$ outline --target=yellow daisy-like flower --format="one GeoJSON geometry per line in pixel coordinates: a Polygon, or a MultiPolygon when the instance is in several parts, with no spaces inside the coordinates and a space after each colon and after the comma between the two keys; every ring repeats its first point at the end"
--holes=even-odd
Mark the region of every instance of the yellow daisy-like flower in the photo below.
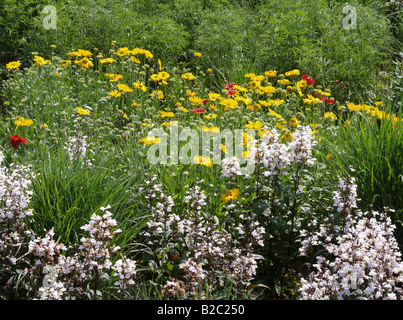
{"type": "Polygon", "coordinates": [[[283,85],[289,85],[290,83],[291,82],[287,79],[281,79],[276,81],[278,82],[276,83],[283,85]]]}
{"type": "Polygon", "coordinates": [[[300,124],[296,118],[294,117],[292,117],[289,122],[289,126],[292,127],[296,127],[300,124]]]}
{"type": "Polygon", "coordinates": [[[111,63],[115,62],[115,59],[111,58],[106,58],[104,59],[100,59],[100,63],[103,64],[107,63],[111,63]]]}
{"type": "Polygon", "coordinates": [[[311,95],[308,95],[308,98],[303,99],[303,101],[305,104],[309,104],[309,105],[313,104],[317,104],[323,102],[318,98],[316,98],[311,95]]]}
{"type": "Polygon", "coordinates": [[[147,87],[142,83],[139,81],[135,82],[137,83],[133,83],[133,84],[134,89],[143,90],[141,91],[145,92],[147,91],[147,87]]]}
{"type": "Polygon", "coordinates": [[[158,100],[160,100],[164,99],[164,95],[163,91],[159,90],[155,91],[157,90],[153,90],[150,95],[150,96],[155,97],[157,97],[158,100]]]}
{"type": "Polygon", "coordinates": [[[76,107],[76,113],[77,113],[81,115],[85,115],[90,114],[90,111],[87,110],[80,107],[76,107]]]}
{"type": "Polygon", "coordinates": [[[128,118],[127,114],[122,110],[117,110],[122,114],[123,118],[128,118]]]}
{"type": "Polygon", "coordinates": [[[263,123],[259,121],[255,122],[250,122],[249,120],[248,124],[245,125],[246,128],[249,129],[259,130],[263,125],[263,123]]]}
{"type": "Polygon", "coordinates": [[[6,67],[7,69],[11,70],[19,68],[21,66],[21,62],[19,61],[13,61],[8,63],[7,62],[6,67]]]}
{"type": "Polygon", "coordinates": [[[288,132],[285,132],[285,133],[281,138],[283,141],[290,142],[293,140],[293,136],[292,133],[288,132]]]}
{"type": "Polygon", "coordinates": [[[223,202],[227,202],[233,200],[237,200],[240,194],[240,193],[239,189],[230,189],[232,190],[228,190],[227,193],[223,194],[222,195],[221,199],[223,202]]]}
{"type": "Polygon", "coordinates": [[[80,66],[85,69],[88,69],[93,66],[92,60],[91,62],[88,58],[84,58],[81,60],[76,60],[75,63],[76,64],[80,66]]]}
{"type": "Polygon", "coordinates": [[[203,105],[203,99],[199,97],[195,96],[192,96],[188,98],[192,105],[194,106],[199,105],[203,105]]]}
{"type": "Polygon", "coordinates": [[[205,115],[204,118],[208,120],[213,119],[219,116],[216,114],[211,115],[213,116],[207,115],[205,115]]]}
{"type": "Polygon", "coordinates": [[[131,50],[130,52],[129,48],[125,47],[121,48],[120,48],[115,52],[114,53],[120,57],[127,56],[125,55],[129,55],[131,54],[131,50]]]}
{"type": "Polygon", "coordinates": [[[181,111],[187,113],[185,112],[190,112],[190,111],[183,107],[179,106],[178,109],[181,111]]]}
{"type": "Polygon", "coordinates": [[[34,56],[34,61],[37,66],[40,66],[48,64],[51,61],[49,60],[45,60],[43,57],[39,56],[34,56]]]}
{"type": "Polygon", "coordinates": [[[121,96],[121,92],[120,92],[117,90],[112,90],[114,91],[110,91],[109,94],[114,97],[119,97],[121,96]]]}
{"type": "Polygon", "coordinates": [[[193,161],[196,165],[197,164],[205,166],[210,167],[212,166],[212,159],[208,157],[199,156],[195,156],[193,159],[193,161]]]}
{"type": "Polygon", "coordinates": [[[263,74],[267,77],[276,77],[277,75],[277,71],[269,70],[271,71],[267,71],[263,74]]]}
{"type": "Polygon", "coordinates": [[[206,126],[203,126],[202,129],[204,131],[208,131],[214,133],[220,133],[220,129],[217,127],[212,127],[210,128],[206,126]]]}
{"type": "Polygon", "coordinates": [[[113,74],[105,73],[105,76],[109,78],[110,80],[110,82],[116,82],[121,79],[123,78],[123,76],[119,74],[113,74]]]}
{"type": "Polygon", "coordinates": [[[326,121],[332,121],[337,120],[337,116],[334,113],[330,112],[326,112],[324,115],[323,119],[326,121]]]}
{"type": "Polygon", "coordinates": [[[18,115],[18,119],[14,122],[16,126],[29,126],[33,124],[33,120],[29,119],[24,119],[23,117],[19,116],[18,115]]]}
{"type": "Polygon", "coordinates": [[[217,93],[211,92],[208,95],[208,97],[210,101],[214,101],[218,100],[223,99],[221,95],[217,93]]]}
{"type": "Polygon", "coordinates": [[[119,84],[118,83],[117,88],[120,90],[126,93],[129,92],[133,92],[133,89],[132,89],[128,86],[125,84],[119,84]]]}
{"type": "Polygon", "coordinates": [[[175,116],[176,115],[172,112],[159,111],[159,113],[162,119],[163,118],[171,118],[175,116]]]}
{"type": "Polygon", "coordinates": [[[296,69],[293,70],[288,72],[285,72],[285,76],[287,77],[295,75],[299,75],[300,73],[300,71],[296,69]]]}
{"type": "Polygon", "coordinates": [[[194,56],[199,57],[203,56],[202,55],[200,52],[194,52],[194,56]]]}
{"type": "Polygon", "coordinates": [[[193,81],[192,80],[194,79],[194,75],[191,73],[184,73],[186,74],[182,74],[181,78],[185,80],[193,81]]]}
{"type": "Polygon", "coordinates": [[[146,138],[139,139],[139,143],[140,142],[146,145],[150,145],[149,146],[160,142],[160,138],[152,137],[144,137],[146,138]]]}
{"type": "Polygon", "coordinates": [[[141,105],[133,101],[132,105],[135,107],[137,107],[141,106],[141,105]]]}

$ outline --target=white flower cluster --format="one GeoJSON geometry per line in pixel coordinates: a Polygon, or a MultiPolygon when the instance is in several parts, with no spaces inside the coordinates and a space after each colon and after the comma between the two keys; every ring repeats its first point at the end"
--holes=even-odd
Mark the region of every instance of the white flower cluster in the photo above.
{"type": "Polygon", "coordinates": [[[17,164],[11,164],[12,171],[4,167],[0,169],[0,223],[4,223],[5,221],[12,220],[16,223],[27,216],[32,216],[32,209],[27,209],[33,192],[29,189],[31,184],[30,174],[31,174],[29,167],[25,167],[17,164]]]}
{"type": "Polygon", "coordinates": [[[118,285],[122,290],[126,289],[128,285],[133,285],[134,283],[133,277],[136,275],[137,270],[135,261],[131,260],[131,259],[126,258],[124,259],[120,259],[116,261],[112,268],[116,272],[115,276],[119,279],[115,282],[115,285],[118,285]]]}
{"type": "MultiPolygon", "coordinates": [[[[40,289],[41,295],[41,299],[48,299],[63,298],[63,294],[73,295],[77,293],[82,296],[87,294],[85,287],[86,282],[90,279],[98,279],[102,276],[107,276],[113,269],[114,273],[113,276],[116,280],[115,285],[119,286],[122,291],[129,285],[133,284],[133,278],[136,274],[136,266],[135,261],[127,258],[119,259],[113,264],[111,261],[111,255],[117,252],[120,248],[111,244],[114,235],[122,231],[119,229],[112,230],[117,224],[116,220],[112,218],[112,213],[107,210],[111,207],[101,207],[102,215],[93,214],[89,222],[80,228],[89,233],[89,237],[84,237],[80,238],[81,244],[76,252],[72,256],[60,255],[56,261],[46,259],[54,268],[54,278],[50,285],[40,289]],[[61,281],[54,281],[57,277],[61,281]]],[[[53,234],[49,232],[45,238],[32,241],[30,245],[33,253],[41,258],[45,255],[51,256],[51,254],[56,248],[65,250],[64,246],[55,244],[50,238],[53,234]]]]}
{"type": "MultiPolygon", "coordinates": [[[[231,280],[242,290],[246,290],[247,285],[253,278],[256,273],[257,264],[252,249],[254,242],[263,245],[262,239],[264,232],[264,228],[260,226],[258,222],[251,221],[244,219],[248,226],[240,225],[238,231],[245,233],[247,228],[248,236],[244,239],[253,243],[247,243],[244,248],[235,245],[231,235],[227,230],[218,227],[217,221],[210,217],[204,212],[207,204],[205,194],[201,187],[202,180],[195,182],[194,186],[185,192],[184,201],[189,205],[184,219],[171,212],[174,204],[171,198],[167,196],[158,187],[158,193],[154,199],[158,204],[149,206],[153,211],[152,216],[148,224],[148,230],[144,235],[149,237],[156,251],[168,244],[175,247],[177,243],[180,248],[186,248],[184,252],[180,253],[184,260],[179,266],[185,273],[184,277],[186,281],[183,287],[185,291],[184,298],[191,298],[199,294],[199,289],[205,287],[206,283],[216,289],[227,279],[231,280]]],[[[170,286],[166,285],[166,292],[170,294],[174,292],[170,286]]],[[[148,185],[149,190],[156,191],[155,187],[148,185]]],[[[151,200],[151,194],[147,192],[147,198],[151,200]]],[[[156,183],[154,179],[151,183],[156,183]]]]}
{"type": "Polygon", "coordinates": [[[263,163],[264,167],[268,169],[267,171],[263,172],[263,175],[268,176],[274,175],[287,174],[284,170],[290,165],[290,160],[289,153],[290,147],[285,144],[281,143],[279,134],[276,129],[268,130],[269,132],[262,135],[262,137],[256,149],[256,152],[259,152],[260,160],[263,163]]]}
{"type": "Polygon", "coordinates": [[[303,163],[309,166],[314,164],[316,160],[315,158],[312,158],[312,150],[316,143],[310,126],[298,126],[297,130],[293,134],[293,140],[289,143],[290,151],[290,162],[303,163]]]}
{"type": "Polygon", "coordinates": [[[242,175],[239,160],[237,157],[225,157],[222,161],[222,176],[231,179],[235,179],[237,175],[242,175]]]}
{"type": "MultiPolygon", "coordinates": [[[[76,132],[75,136],[73,136],[69,137],[69,142],[66,144],[65,149],[67,152],[70,162],[74,163],[77,162],[82,162],[86,158],[88,149],[87,146],[87,140],[86,142],[87,137],[80,132],[76,132]]],[[[91,159],[87,159],[86,161],[82,163],[83,166],[85,162],[88,166],[92,165],[91,159]]]]}
{"type": "Polygon", "coordinates": [[[29,266],[29,259],[26,254],[26,245],[31,236],[32,232],[26,228],[26,224],[33,213],[29,206],[32,193],[30,189],[31,183],[31,176],[34,176],[29,167],[16,164],[11,164],[9,170],[5,167],[0,167],[0,271],[0,276],[7,281],[6,286],[1,289],[12,290],[17,286],[17,279],[24,276],[29,273],[27,266],[29,266]]]}
{"type": "Polygon", "coordinates": [[[60,255],[62,250],[68,250],[64,245],[57,242],[53,240],[54,233],[53,228],[49,231],[47,231],[45,237],[41,238],[39,237],[29,242],[28,247],[29,251],[33,253],[36,257],[40,257],[35,263],[35,265],[45,265],[49,264],[53,265],[60,255]]]}
{"type": "Polygon", "coordinates": [[[333,198],[334,202],[334,206],[337,207],[337,211],[345,214],[350,213],[357,208],[357,187],[355,184],[355,177],[349,177],[346,179],[339,179],[339,190],[336,191],[333,198]]]}
{"type": "Polygon", "coordinates": [[[262,163],[267,170],[263,172],[263,176],[275,176],[286,175],[288,174],[287,169],[289,169],[291,164],[304,165],[308,166],[313,165],[316,159],[312,157],[312,150],[316,142],[309,126],[298,126],[297,130],[293,133],[293,140],[287,144],[281,142],[280,135],[276,128],[271,129],[263,128],[264,130],[260,140],[250,149],[250,157],[255,157],[258,163],[262,163]]]}
{"type": "Polygon", "coordinates": [[[338,208],[338,212],[346,213],[342,218],[343,224],[332,229],[324,225],[319,225],[319,230],[310,234],[305,230],[302,234],[307,238],[302,242],[301,255],[307,255],[309,250],[315,248],[322,248],[324,253],[316,258],[316,262],[313,266],[317,271],[310,274],[307,279],[302,278],[300,292],[303,300],[335,299],[400,299],[403,293],[401,287],[403,280],[403,265],[400,252],[394,234],[395,227],[386,213],[379,213],[375,211],[368,213],[352,212],[356,205],[352,198],[357,186],[353,185],[354,180],[349,178],[340,182],[340,191],[341,197],[336,196],[336,200],[334,206],[338,208]],[[348,202],[342,202],[348,198],[348,202]]]}

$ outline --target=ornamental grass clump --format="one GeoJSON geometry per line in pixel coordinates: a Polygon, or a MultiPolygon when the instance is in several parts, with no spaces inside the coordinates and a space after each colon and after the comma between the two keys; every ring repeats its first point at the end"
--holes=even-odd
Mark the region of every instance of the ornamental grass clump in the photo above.
{"type": "Polygon", "coordinates": [[[302,300],[347,299],[368,300],[393,300],[402,298],[403,265],[399,248],[394,235],[395,226],[389,217],[391,210],[386,208],[384,213],[373,211],[363,213],[356,207],[356,187],[352,178],[340,179],[340,190],[335,192],[334,202],[337,212],[320,223],[316,219],[312,219],[309,231],[304,229],[301,233],[303,239],[300,254],[304,256],[310,256],[321,248],[322,252],[316,258],[316,263],[312,264],[313,271],[306,277],[301,278],[300,294],[302,300]]]}

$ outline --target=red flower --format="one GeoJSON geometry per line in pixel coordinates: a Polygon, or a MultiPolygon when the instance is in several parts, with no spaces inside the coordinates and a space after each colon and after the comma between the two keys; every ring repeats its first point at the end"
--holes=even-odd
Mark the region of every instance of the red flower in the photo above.
{"type": "Polygon", "coordinates": [[[203,100],[203,104],[207,104],[209,100],[208,99],[204,99],[206,100],[203,100]]]}
{"type": "Polygon", "coordinates": [[[202,114],[204,111],[204,109],[202,108],[196,108],[192,110],[193,113],[198,114],[202,114]]]}
{"type": "Polygon", "coordinates": [[[315,84],[315,80],[314,80],[310,77],[308,77],[308,76],[304,74],[302,77],[302,79],[306,81],[308,85],[312,85],[315,84]]]}
{"type": "Polygon", "coordinates": [[[322,101],[326,101],[324,102],[329,103],[333,104],[335,101],[332,99],[324,98],[323,95],[320,99],[322,101]]]}
{"type": "Polygon", "coordinates": [[[19,144],[21,143],[26,144],[27,140],[23,138],[18,136],[19,135],[14,135],[16,136],[11,136],[10,139],[10,144],[13,148],[17,149],[19,148],[19,144]]]}

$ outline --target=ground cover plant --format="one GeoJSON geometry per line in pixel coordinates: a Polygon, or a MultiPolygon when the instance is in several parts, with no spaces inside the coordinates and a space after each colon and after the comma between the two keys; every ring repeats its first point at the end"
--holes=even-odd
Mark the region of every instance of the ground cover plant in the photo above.
{"type": "MultiPolygon", "coordinates": [[[[386,48],[392,40],[386,21],[372,6],[355,3],[370,19],[359,18],[357,33],[331,29],[321,18],[335,24],[342,19],[337,1],[309,3],[284,1],[271,8],[262,2],[200,1],[187,6],[181,1],[174,1],[175,10],[169,11],[170,1],[160,3],[137,1],[134,15],[123,15],[125,6],[115,13],[125,26],[145,26],[142,46],[132,45],[131,32],[110,22],[100,38],[92,36],[100,31],[90,29],[64,29],[57,35],[41,30],[31,39],[42,39],[43,46],[5,63],[0,126],[0,296],[6,299],[400,299],[403,270],[401,259],[402,233],[402,143],[401,96],[396,86],[400,69],[397,61],[392,75],[385,71],[383,79],[368,65],[382,66],[382,56],[389,52],[375,49],[375,41],[386,48]],[[169,29],[158,29],[146,23],[147,8],[152,5],[161,13],[157,23],[168,23],[169,29]],[[294,8],[306,27],[290,32],[291,14],[286,8],[294,8]],[[365,39],[356,51],[346,53],[360,36],[365,39]],[[387,89],[383,81],[389,75],[395,84],[387,89]],[[234,30],[245,30],[244,39],[232,34],[234,30]],[[257,42],[252,41],[250,34],[260,34],[257,42]],[[323,7],[323,17],[313,13],[323,7]],[[218,23],[218,11],[225,23],[218,23]],[[319,40],[321,36],[330,40],[324,43],[319,40]],[[352,64],[339,64],[350,59],[352,64]]],[[[82,26],[89,26],[84,20],[107,18],[114,5],[100,2],[98,15],[76,16],[82,26]]],[[[90,1],[81,4],[71,1],[60,14],[60,26],[68,22],[68,14],[84,7],[93,8],[90,1]]],[[[104,24],[95,21],[93,29],[104,24]]]]}

